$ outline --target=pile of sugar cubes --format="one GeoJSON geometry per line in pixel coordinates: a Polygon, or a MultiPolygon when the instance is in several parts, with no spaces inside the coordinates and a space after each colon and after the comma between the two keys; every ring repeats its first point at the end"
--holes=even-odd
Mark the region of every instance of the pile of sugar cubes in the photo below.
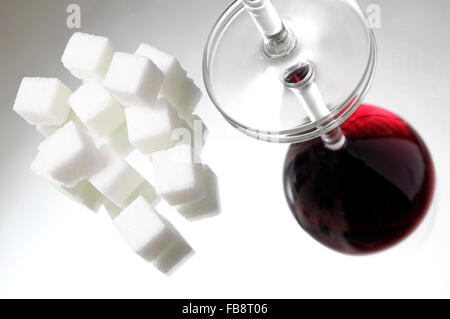
{"type": "Polygon", "coordinates": [[[202,164],[200,157],[191,142],[179,141],[172,137],[174,130],[181,129],[192,133],[197,119],[193,112],[201,97],[201,91],[187,75],[175,58],[147,44],[141,44],[135,54],[115,52],[109,38],[76,32],[69,40],[62,57],[63,64],[73,75],[83,81],[82,85],[73,92],[57,78],[24,78],[21,83],[14,106],[15,111],[46,137],[38,148],[38,153],[31,165],[31,170],[49,182],[66,195],[97,212],[102,206],[106,208],[119,232],[134,251],[147,260],[152,261],[181,242],[188,245],[172,225],[156,211],[155,206],[161,197],[169,204],[180,208],[201,206],[208,194],[208,167],[202,164]],[[154,187],[126,161],[126,155],[135,150],[147,156],[153,167],[154,187]]]}

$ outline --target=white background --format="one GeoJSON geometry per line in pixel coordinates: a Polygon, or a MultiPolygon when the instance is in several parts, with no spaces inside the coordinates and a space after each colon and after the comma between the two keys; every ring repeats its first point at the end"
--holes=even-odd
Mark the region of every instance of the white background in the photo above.
{"type": "MultiPolygon", "coordinates": [[[[74,89],[78,84],[61,65],[60,58],[66,42],[73,31],[66,28],[68,1],[49,1],[1,0],[0,5],[0,141],[1,145],[0,212],[0,297],[110,297],[187,298],[246,297],[285,298],[320,297],[450,297],[450,197],[449,107],[450,93],[450,47],[449,40],[450,2],[443,0],[359,0],[362,7],[375,2],[382,7],[382,28],[376,31],[379,48],[379,62],[375,82],[366,101],[383,106],[403,116],[422,134],[434,157],[438,180],[438,189],[432,209],[423,227],[404,243],[386,252],[366,257],[351,257],[333,252],[317,243],[301,230],[289,212],[281,186],[282,166],[287,146],[267,144],[245,137],[228,126],[205,96],[197,111],[210,129],[210,136],[203,157],[219,177],[223,212],[216,217],[190,222],[166,206],[161,209],[197,252],[168,277],[130,251],[115,229],[106,213],[93,214],[69,200],[29,172],[28,168],[42,137],[11,110],[16,92],[22,76],[57,76],[74,89]]],[[[176,55],[202,90],[201,67],[202,50],[210,28],[230,1],[189,0],[79,1],[82,12],[82,31],[109,36],[119,51],[133,51],[143,41],[176,55]]]]}

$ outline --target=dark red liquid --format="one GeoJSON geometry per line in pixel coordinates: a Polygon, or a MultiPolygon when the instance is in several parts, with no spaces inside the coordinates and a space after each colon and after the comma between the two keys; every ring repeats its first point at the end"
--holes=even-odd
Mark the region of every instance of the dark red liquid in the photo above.
{"type": "Polygon", "coordinates": [[[388,247],[398,242],[414,230],[424,217],[432,198],[434,190],[434,168],[429,152],[419,135],[404,121],[393,113],[377,107],[362,104],[357,111],[340,127],[347,139],[346,145],[340,151],[333,151],[326,148],[320,139],[291,146],[287,155],[284,172],[284,185],[288,203],[298,222],[310,235],[323,244],[338,251],[353,254],[371,253],[388,247]]]}
{"type": "Polygon", "coordinates": [[[308,65],[303,65],[301,66],[290,73],[285,77],[285,81],[292,84],[294,83],[298,83],[304,80],[310,70],[310,66],[308,65]]]}

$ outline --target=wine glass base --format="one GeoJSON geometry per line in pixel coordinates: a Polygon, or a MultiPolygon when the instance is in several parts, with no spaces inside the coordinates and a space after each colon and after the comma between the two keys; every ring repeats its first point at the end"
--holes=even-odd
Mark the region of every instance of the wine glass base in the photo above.
{"type": "Polygon", "coordinates": [[[376,42],[372,31],[368,26],[365,16],[352,0],[272,0],[273,4],[279,13],[285,25],[296,37],[297,44],[293,52],[284,58],[273,60],[266,57],[263,48],[263,41],[259,32],[242,4],[238,1],[231,5],[217,22],[210,35],[204,52],[203,69],[204,81],[210,98],[226,120],[233,126],[249,136],[269,142],[288,143],[310,140],[334,130],[347,119],[358,106],[366,94],[371,83],[376,63],[376,42]],[[301,106],[297,97],[284,86],[279,77],[290,67],[306,60],[313,62],[316,67],[315,81],[330,112],[327,116],[316,121],[310,121],[305,111],[301,106]]]}

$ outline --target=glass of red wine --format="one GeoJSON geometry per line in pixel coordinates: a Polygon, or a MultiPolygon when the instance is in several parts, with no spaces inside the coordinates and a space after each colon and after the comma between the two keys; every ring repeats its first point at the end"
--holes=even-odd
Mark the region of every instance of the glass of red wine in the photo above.
{"type": "Polygon", "coordinates": [[[219,111],[229,123],[246,135],[269,142],[291,143],[286,159],[283,174],[284,188],[288,205],[298,223],[308,234],[327,247],[348,254],[365,254],[379,251],[397,244],[416,229],[428,211],[434,192],[434,169],[430,154],[422,139],[408,123],[388,110],[362,103],[373,79],[376,61],[376,44],[374,35],[364,15],[354,0],[264,0],[241,0],[232,4],[218,20],[211,33],[205,49],[203,65],[204,79],[209,96],[219,111]]]}

